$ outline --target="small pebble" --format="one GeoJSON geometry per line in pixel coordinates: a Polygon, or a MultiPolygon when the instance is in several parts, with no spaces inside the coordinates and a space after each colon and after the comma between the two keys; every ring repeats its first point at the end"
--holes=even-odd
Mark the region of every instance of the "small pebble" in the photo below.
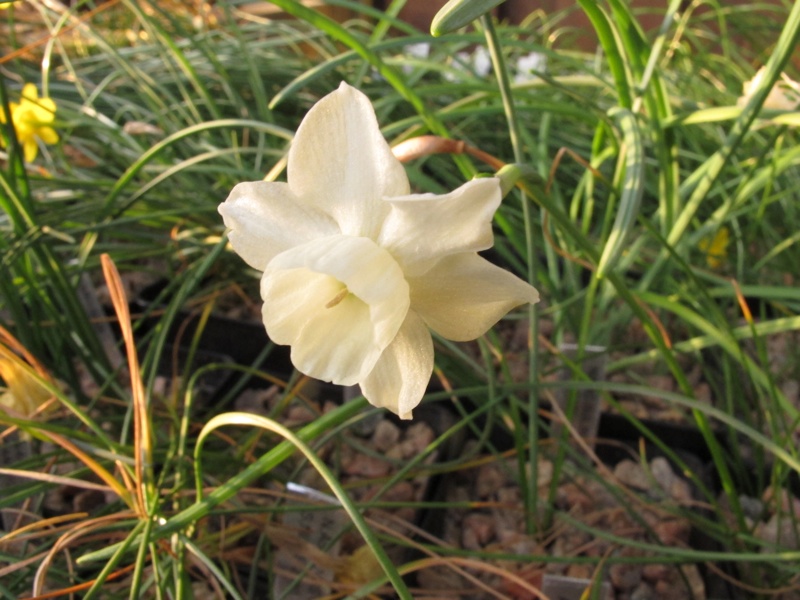
{"type": "Polygon", "coordinates": [[[594,574],[594,569],[593,565],[581,563],[571,564],[567,567],[565,574],[566,576],[578,579],[591,580],[594,574]]]}
{"type": "Polygon", "coordinates": [[[661,487],[671,498],[680,503],[688,503],[691,499],[691,491],[687,482],[675,474],[667,459],[660,457],[652,459],[650,466],[652,475],[661,487]]]}
{"type": "Polygon", "coordinates": [[[478,472],[475,483],[475,490],[478,498],[485,499],[491,496],[506,483],[506,477],[495,464],[487,464],[481,466],[478,472]]]}
{"type": "Polygon", "coordinates": [[[688,544],[691,531],[691,527],[688,521],[684,519],[675,519],[671,518],[666,520],[659,522],[654,525],[654,531],[661,543],[668,546],[683,546],[688,544]]]}
{"type": "Polygon", "coordinates": [[[770,553],[778,550],[783,551],[791,551],[800,550],[800,530],[796,521],[792,518],[786,515],[775,514],[765,523],[761,523],[756,529],[755,536],[765,543],[761,550],[763,552],[770,553]]]}
{"type": "Polygon", "coordinates": [[[642,569],[641,565],[630,563],[615,563],[609,567],[609,577],[614,588],[620,591],[627,591],[632,590],[638,586],[642,580],[642,569]]]}
{"type": "Polygon", "coordinates": [[[649,582],[653,582],[667,578],[670,567],[663,564],[646,564],[642,570],[642,577],[649,582]]]}
{"type": "Polygon", "coordinates": [[[463,530],[462,537],[462,543],[464,548],[472,550],[479,550],[494,539],[495,531],[495,520],[489,515],[478,513],[474,513],[466,516],[462,523],[463,530]]]}
{"type": "Polygon", "coordinates": [[[435,438],[434,432],[428,424],[423,422],[413,424],[406,430],[402,444],[408,448],[408,453],[406,457],[410,457],[415,456],[421,453],[432,443],[435,438]]]}
{"type": "Polygon", "coordinates": [[[614,469],[614,475],[618,478],[620,482],[632,488],[640,490],[647,490],[653,487],[653,483],[640,464],[629,459],[624,459],[617,464],[614,469]]]}
{"type": "MultiPolygon", "coordinates": [[[[416,493],[415,487],[410,481],[400,481],[381,495],[381,501],[390,502],[410,502],[414,500],[416,493]]],[[[381,485],[377,487],[380,489],[381,485]]]]}
{"type": "Polygon", "coordinates": [[[372,437],[372,444],[375,449],[380,452],[386,452],[397,444],[401,436],[401,429],[388,420],[382,420],[377,425],[372,437]]]}
{"type": "Polygon", "coordinates": [[[356,453],[347,460],[343,458],[342,465],[342,469],[345,474],[353,476],[360,476],[370,478],[375,478],[385,476],[390,470],[391,466],[388,462],[377,457],[356,453]]]}
{"type": "Polygon", "coordinates": [[[753,520],[757,520],[762,517],[764,510],[764,503],[759,499],[744,495],[739,495],[739,504],[745,516],[753,520]]]}
{"type": "Polygon", "coordinates": [[[651,586],[644,582],[641,582],[631,593],[630,600],[656,600],[655,592],[651,586]]]}
{"type": "Polygon", "coordinates": [[[296,405],[289,408],[286,413],[284,424],[287,427],[294,427],[312,422],[318,417],[318,414],[310,408],[304,405],[296,405]]]}

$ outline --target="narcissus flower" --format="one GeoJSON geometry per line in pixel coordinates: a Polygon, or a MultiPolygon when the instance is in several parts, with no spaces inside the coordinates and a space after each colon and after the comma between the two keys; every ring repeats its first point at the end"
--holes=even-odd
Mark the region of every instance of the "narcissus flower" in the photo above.
{"type": "Polygon", "coordinates": [[[313,106],[300,125],[288,155],[288,183],[256,182],[238,184],[219,208],[229,232],[231,246],[251,267],[264,272],[261,281],[262,313],[268,336],[278,344],[291,345],[291,358],[296,368],[309,376],[342,385],[359,384],[363,395],[375,406],[386,407],[405,419],[422,399],[433,368],[433,345],[429,328],[448,339],[465,342],[481,335],[513,307],[539,300],[535,288],[476,254],[493,245],[492,219],[502,197],[498,178],[475,179],[446,195],[411,194],[407,175],[381,134],[373,108],[365,95],[345,83],[313,106]]]}
{"type": "Polygon", "coordinates": [[[52,395],[29,371],[22,366],[22,361],[16,357],[6,356],[0,352],[0,375],[6,386],[6,391],[0,394],[0,410],[5,409],[9,410],[17,416],[29,417],[35,413],[52,395]]]}
{"type": "Polygon", "coordinates": [[[514,82],[519,84],[535,80],[539,77],[531,72],[534,71],[544,71],[547,66],[547,55],[535,51],[520,57],[516,62],[516,73],[514,76],[514,82]]]}
{"type": "Polygon", "coordinates": [[[727,256],[727,249],[730,240],[730,236],[728,228],[724,226],[719,228],[713,236],[708,236],[701,239],[698,244],[699,250],[705,253],[707,264],[713,269],[719,268],[724,262],[727,256]]]}
{"type": "MultiPolygon", "coordinates": [[[[50,98],[39,98],[37,89],[34,84],[26,84],[23,88],[20,103],[9,103],[10,120],[14,127],[18,141],[22,145],[25,162],[33,162],[38,152],[38,139],[47,144],[54,144],[58,142],[58,136],[54,129],[50,126],[54,120],[56,107],[55,102],[50,98]]],[[[6,123],[8,117],[0,106],[0,123],[6,123]]],[[[3,145],[3,139],[0,135],[0,145],[3,145]]]]}
{"type": "MultiPolygon", "coordinates": [[[[773,86],[763,104],[763,108],[777,110],[785,110],[789,111],[797,109],[800,105],[800,84],[788,77],[785,73],[781,73],[780,77],[773,86]]],[[[744,106],[748,101],[760,84],[766,74],[766,67],[762,67],[750,81],[744,82],[743,87],[743,94],[737,102],[737,106],[744,106]]]]}

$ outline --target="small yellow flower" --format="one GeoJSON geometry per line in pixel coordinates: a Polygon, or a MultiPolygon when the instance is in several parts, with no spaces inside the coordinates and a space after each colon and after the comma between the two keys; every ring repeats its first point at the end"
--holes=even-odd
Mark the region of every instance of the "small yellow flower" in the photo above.
{"type": "Polygon", "coordinates": [[[723,226],[716,232],[714,236],[708,236],[701,239],[698,245],[699,250],[705,253],[708,266],[713,269],[719,268],[725,260],[727,255],[727,247],[730,240],[730,236],[728,228],[723,226]]]}
{"type": "Polygon", "coordinates": [[[13,3],[14,2],[0,2],[0,10],[2,10],[10,7],[13,3]]]}
{"type": "MultiPolygon", "coordinates": [[[[36,85],[28,83],[23,88],[20,103],[9,103],[10,121],[14,126],[17,138],[23,149],[25,162],[33,162],[38,152],[38,139],[47,144],[56,144],[59,139],[57,133],[50,125],[54,120],[56,108],[55,102],[50,98],[39,98],[36,85]]],[[[0,123],[5,123],[7,118],[4,110],[0,106],[0,123]]],[[[2,138],[0,136],[0,146],[5,146],[2,138]]]]}
{"type": "Polygon", "coordinates": [[[5,381],[6,391],[0,395],[0,409],[7,409],[13,414],[26,418],[32,416],[52,395],[40,382],[17,356],[0,354],[0,376],[5,381]]]}

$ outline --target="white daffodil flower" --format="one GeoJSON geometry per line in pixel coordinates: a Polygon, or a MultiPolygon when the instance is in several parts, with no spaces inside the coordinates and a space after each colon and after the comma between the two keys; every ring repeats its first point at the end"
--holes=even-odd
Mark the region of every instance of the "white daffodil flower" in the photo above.
{"type": "Polygon", "coordinates": [[[476,254],[493,245],[492,218],[501,201],[500,182],[495,178],[476,179],[445,195],[411,194],[407,175],[380,132],[372,105],[364,94],[344,83],[337,90],[320,100],[303,119],[288,154],[287,182],[250,182],[237,185],[219,209],[229,233],[230,245],[251,266],[261,271],[262,316],[270,339],[279,344],[290,345],[292,362],[299,371],[315,378],[343,385],[359,384],[364,396],[375,406],[387,408],[407,419],[424,394],[433,369],[433,344],[429,328],[446,338],[463,342],[480,336],[514,306],[538,301],[538,292],[527,283],[476,254]]]}
{"type": "Polygon", "coordinates": [[[526,55],[519,57],[516,62],[516,72],[514,76],[514,82],[519,84],[531,81],[535,80],[539,77],[531,72],[536,71],[541,72],[546,70],[547,62],[547,56],[542,53],[534,51],[526,55]]]}
{"type": "Polygon", "coordinates": [[[463,52],[457,52],[452,58],[448,70],[443,71],[443,76],[447,81],[456,82],[463,80],[470,71],[479,78],[484,78],[492,71],[491,57],[487,49],[482,46],[477,46],[473,53],[463,52]]]}
{"type": "MultiPolygon", "coordinates": [[[[413,59],[424,60],[430,56],[431,44],[422,42],[404,46],[403,50],[405,54],[413,59]]],[[[414,66],[404,62],[401,67],[404,73],[409,74],[414,71],[414,66]]]]}
{"type": "MultiPolygon", "coordinates": [[[[781,73],[780,77],[773,86],[763,104],[763,108],[767,109],[791,111],[796,110],[800,105],[800,84],[788,77],[785,73],[781,73]]],[[[760,84],[766,74],[766,67],[761,67],[754,77],[750,80],[743,83],[743,95],[737,100],[737,106],[744,107],[760,84]]]]}

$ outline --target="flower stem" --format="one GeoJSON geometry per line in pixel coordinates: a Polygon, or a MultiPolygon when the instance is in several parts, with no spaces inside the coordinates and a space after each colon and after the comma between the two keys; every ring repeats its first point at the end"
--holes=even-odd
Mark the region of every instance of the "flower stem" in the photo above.
{"type": "MultiPolygon", "coordinates": [[[[528,308],[529,331],[528,416],[528,469],[527,485],[523,485],[523,496],[526,507],[526,528],[529,533],[534,533],[536,528],[533,518],[537,493],[538,467],[537,453],[538,443],[538,429],[536,421],[539,407],[538,380],[538,312],[535,304],[530,304],[528,308]]],[[[508,123],[510,139],[515,163],[525,164],[519,123],[514,105],[510,79],[502,52],[501,43],[491,17],[488,13],[481,18],[493,67],[498,84],[504,110],[508,123]]],[[[533,285],[536,279],[536,260],[529,203],[526,199],[523,191],[519,195],[523,214],[527,260],[527,281],[533,285]]]]}

